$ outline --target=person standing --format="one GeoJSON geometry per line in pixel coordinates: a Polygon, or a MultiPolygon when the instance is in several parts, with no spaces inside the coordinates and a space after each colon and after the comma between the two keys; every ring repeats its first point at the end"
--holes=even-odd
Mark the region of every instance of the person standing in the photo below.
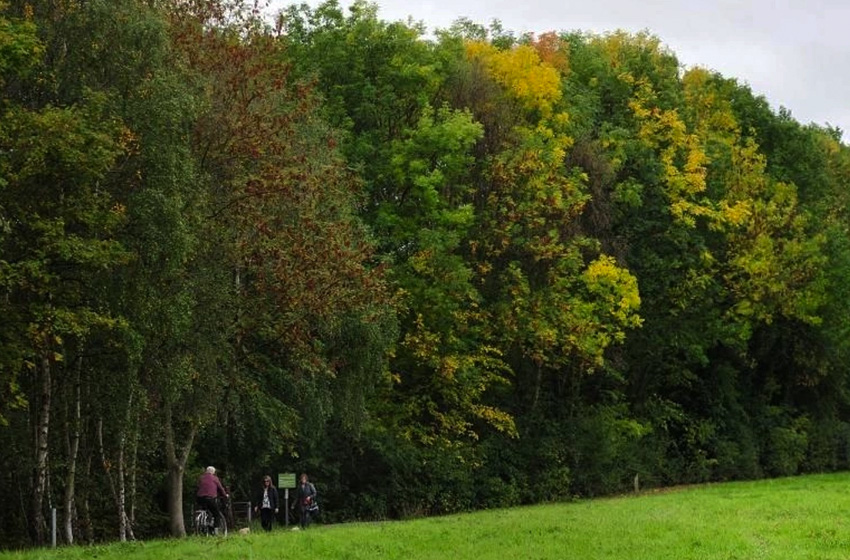
{"type": "Polygon", "coordinates": [[[274,518],[278,512],[278,491],[272,484],[272,480],[270,476],[266,475],[263,479],[263,487],[259,493],[253,510],[260,513],[262,526],[265,531],[271,531],[274,518]]]}
{"type": "Polygon", "coordinates": [[[302,473],[300,477],[300,483],[297,489],[297,498],[296,502],[299,506],[300,520],[300,525],[302,529],[306,529],[309,525],[313,513],[318,510],[316,503],[316,499],[317,493],[314,485],[308,481],[308,477],[306,473],[302,473]]]}
{"type": "Polygon", "coordinates": [[[212,466],[208,466],[199,479],[196,496],[197,502],[200,507],[209,511],[213,514],[214,526],[218,527],[222,518],[222,513],[217,500],[218,497],[226,498],[228,495],[220,480],[216,474],[216,469],[212,466]]]}

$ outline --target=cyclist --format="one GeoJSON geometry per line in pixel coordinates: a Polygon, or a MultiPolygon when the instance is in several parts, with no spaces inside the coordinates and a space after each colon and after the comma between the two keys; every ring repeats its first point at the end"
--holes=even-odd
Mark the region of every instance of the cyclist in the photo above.
{"type": "Polygon", "coordinates": [[[197,502],[200,507],[209,511],[213,514],[214,527],[217,527],[222,514],[217,498],[222,497],[226,498],[228,495],[216,473],[215,475],[216,470],[213,466],[209,466],[199,479],[197,493],[197,502]]]}

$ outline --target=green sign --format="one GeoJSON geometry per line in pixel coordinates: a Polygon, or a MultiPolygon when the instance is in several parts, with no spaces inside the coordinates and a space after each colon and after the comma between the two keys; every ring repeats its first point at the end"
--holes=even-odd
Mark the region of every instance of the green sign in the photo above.
{"type": "Polygon", "coordinates": [[[296,479],[296,473],[279,473],[278,478],[278,488],[297,488],[296,479]]]}

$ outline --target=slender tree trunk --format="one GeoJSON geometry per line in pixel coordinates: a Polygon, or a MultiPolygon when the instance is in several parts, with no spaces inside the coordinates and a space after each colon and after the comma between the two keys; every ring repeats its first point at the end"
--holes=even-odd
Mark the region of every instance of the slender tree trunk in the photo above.
{"type": "Polygon", "coordinates": [[[130,425],[130,419],[132,415],[134,398],[134,390],[131,388],[125,410],[125,420],[119,428],[119,434],[118,453],[115,468],[115,473],[113,477],[112,464],[107,457],[103,443],[103,422],[102,418],[98,420],[97,432],[101,459],[112,496],[118,523],[119,540],[124,543],[129,539],[134,541],[134,535],[129,517],[126,508],[127,497],[126,482],[126,450],[127,432],[132,429],[130,425]]]}
{"type": "MultiPolygon", "coordinates": [[[[131,531],[136,522],[136,502],[137,480],[138,450],[140,423],[140,413],[137,407],[135,418],[135,428],[133,432],[132,447],[132,454],[130,470],[130,492],[129,523],[131,531]]],[[[132,538],[135,539],[134,534],[131,533],[132,538]]]]}
{"type": "Polygon", "coordinates": [[[40,410],[35,431],[35,457],[32,488],[31,510],[31,535],[35,543],[39,545],[44,544],[46,540],[46,523],[43,509],[47,483],[48,451],[48,441],[51,407],[52,382],[50,361],[46,351],[41,356],[40,368],[41,374],[40,397],[40,410]]]}
{"type": "Polygon", "coordinates": [[[29,520],[30,510],[29,512],[30,505],[28,502],[29,495],[28,490],[28,485],[20,483],[20,477],[18,473],[15,473],[13,487],[17,488],[19,513],[23,521],[24,519],[24,525],[28,530],[31,525],[29,520]]]}
{"type": "Polygon", "coordinates": [[[124,464],[124,455],[123,442],[124,438],[122,435],[119,447],[118,466],[118,485],[116,499],[116,505],[119,521],[119,540],[126,543],[128,530],[127,517],[125,510],[124,464]]]}
{"type": "Polygon", "coordinates": [[[169,486],[168,497],[168,508],[170,519],[170,526],[172,537],[182,537],[186,535],[183,507],[183,477],[187,460],[197,431],[197,425],[193,424],[184,447],[178,451],[175,441],[175,437],[172,420],[172,411],[170,403],[164,406],[165,418],[165,438],[167,469],[169,486]]]}
{"type": "Polygon", "coordinates": [[[109,485],[109,489],[113,499],[113,503],[116,507],[119,521],[119,539],[123,540],[123,531],[121,527],[122,518],[115,485],[114,479],[111,471],[112,467],[111,463],[106,456],[103,440],[103,418],[99,417],[97,421],[97,439],[101,462],[107,480],[109,485]]]}
{"type": "Polygon", "coordinates": [[[531,410],[536,410],[538,403],[541,389],[543,373],[541,365],[539,363],[535,363],[536,372],[534,385],[532,402],[531,406],[531,410]]]}
{"type": "Polygon", "coordinates": [[[126,481],[126,458],[127,434],[133,430],[131,423],[134,399],[134,390],[131,389],[127,404],[125,421],[120,433],[119,446],[118,471],[118,489],[117,504],[119,515],[119,525],[121,537],[121,541],[135,540],[126,507],[127,498],[126,481]]]}
{"type": "Polygon", "coordinates": [[[81,436],[81,380],[82,358],[78,358],[74,386],[74,405],[73,418],[70,424],[70,439],[68,447],[68,465],[65,486],[63,510],[64,508],[64,530],[67,544],[74,544],[73,528],[75,516],[75,488],[77,460],[81,436]]]}
{"type": "MultiPolygon", "coordinates": [[[[94,533],[91,515],[91,510],[89,502],[89,492],[85,492],[82,504],[83,533],[87,544],[94,544],[94,533]]],[[[93,451],[90,451],[87,455],[84,480],[91,480],[93,451]]]]}
{"type": "Polygon", "coordinates": [[[120,482],[123,457],[122,453],[119,448],[119,454],[117,462],[118,466],[118,475],[119,481],[117,484],[112,472],[113,465],[106,455],[103,440],[103,419],[99,417],[97,425],[97,433],[101,462],[109,487],[118,523],[118,537],[121,542],[126,542],[126,517],[124,513],[122,500],[123,496],[120,487],[120,482]]]}

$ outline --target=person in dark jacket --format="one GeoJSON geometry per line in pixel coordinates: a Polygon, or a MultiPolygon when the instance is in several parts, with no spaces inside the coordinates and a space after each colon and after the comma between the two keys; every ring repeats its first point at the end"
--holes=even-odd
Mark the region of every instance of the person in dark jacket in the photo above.
{"type": "Polygon", "coordinates": [[[262,526],[265,531],[271,531],[274,518],[278,512],[278,491],[272,484],[272,480],[270,476],[266,475],[263,479],[263,486],[258,494],[254,509],[255,512],[259,511],[261,518],[261,522],[262,526]]]}
{"type": "Polygon", "coordinates": [[[217,498],[220,497],[227,497],[227,493],[220,480],[215,474],[216,470],[213,466],[209,466],[199,479],[197,493],[196,495],[198,506],[213,513],[214,526],[219,526],[222,515],[217,498]]]}
{"type": "Polygon", "coordinates": [[[314,485],[308,481],[307,475],[302,473],[300,477],[300,482],[297,491],[297,499],[293,505],[297,504],[299,508],[300,518],[300,525],[302,529],[306,529],[309,525],[313,514],[318,510],[316,502],[317,493],[314,485]]]}

